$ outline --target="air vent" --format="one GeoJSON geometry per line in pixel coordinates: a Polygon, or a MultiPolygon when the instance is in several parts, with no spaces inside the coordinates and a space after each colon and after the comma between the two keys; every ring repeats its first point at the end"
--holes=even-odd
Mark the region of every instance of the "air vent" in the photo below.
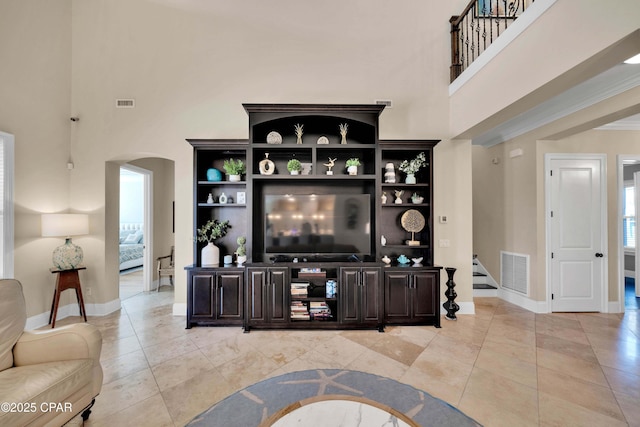
{"type": "Polygon", "coordinates": [[[388,108],[392,108],[393,107],[392,102],[392,100],[377,100],[376,99],[375,104],[380,105],[385,105],[387,109],[388,108]]]}
{"type": "Polygon", "coordinates": [[[116,108],[135,108],[135,100],[133,99],[116,99],[116,108]]]}
{"type": "Polygon", "coordinates": [[[529,255],[520,254],[501,251],[501,287],[524,295],[528,295],[529,287],[529,255]]]}

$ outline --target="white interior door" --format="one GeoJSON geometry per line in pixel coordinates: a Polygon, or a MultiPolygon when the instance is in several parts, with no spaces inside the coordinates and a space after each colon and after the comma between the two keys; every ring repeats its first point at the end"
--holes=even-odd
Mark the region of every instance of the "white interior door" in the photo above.
{"type": "MultiPolygon", "coordinates": [[[[635,207],[635,277],[635,293],[636,297],[640,297],[640,233],[638,233],[638,219],[640,211],[640,172],[634,172],[634,189],[635,197],[634,195],[635,207]]],[[[623,299],[624,302],[624,296],[623,299]]]]}
{"type": "Polygon", "coordinates": [[[603,311],[605,284],[604,276],[605,272],[606,212],[603,208],[605,183],[604,158],[552,158],[550,162],[549,184],[550,198],[549,227],[550,249],[550,269],[551,311],[603,311]]]}

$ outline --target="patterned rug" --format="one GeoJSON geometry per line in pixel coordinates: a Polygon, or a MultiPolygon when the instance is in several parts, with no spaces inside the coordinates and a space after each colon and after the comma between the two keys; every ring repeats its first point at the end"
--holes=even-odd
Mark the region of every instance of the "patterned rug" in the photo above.
{"type": "MultiPolygon", "coordinates": [[[[359,400],[375,404],[379,408],[387,408],[389,414],[388,425],[397,425],[395,414],[404,414],[399,417],[419,426],[480,426],[475,421],[447,403],[413,387],[388,378],[362,372],[346,370],[306,370],[287,374],[262,381],[246,388],[228,397],[193,419],[187,426],[192,427],[214,427],[218,426],[231,427],[246,427],[263,425],[268,426],[282,414],[290,412],[292,408],[299,406],[298,402],[323,397],[334,400],[344,396],[345,400],[359,400]]],[[[316,418],[305,423],[301,422],[294,425],[312,425],[316,426],[331,425],[316,418]]]]}

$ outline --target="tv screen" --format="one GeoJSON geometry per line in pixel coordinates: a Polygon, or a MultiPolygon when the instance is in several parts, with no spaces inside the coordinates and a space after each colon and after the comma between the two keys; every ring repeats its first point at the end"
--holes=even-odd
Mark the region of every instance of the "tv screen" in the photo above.
{"type": "Polygon", "coordinates": [[[326,254],[343,255],[371,253],[371,204],[370,195],[366,194],[300,195],[264,195],[265,229],[264,249],[267,254],[326,254]]]}

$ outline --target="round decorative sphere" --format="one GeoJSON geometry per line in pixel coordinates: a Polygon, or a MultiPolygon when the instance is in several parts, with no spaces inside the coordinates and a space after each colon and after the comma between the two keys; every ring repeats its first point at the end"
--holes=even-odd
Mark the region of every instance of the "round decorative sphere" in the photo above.
{"type": "Polygon", "coordinates": [[[218,181],[222,181],[222,174],[220,170],[213,168],[211,168],[207,170],[207,180],[216,182],[218,181]]]}

